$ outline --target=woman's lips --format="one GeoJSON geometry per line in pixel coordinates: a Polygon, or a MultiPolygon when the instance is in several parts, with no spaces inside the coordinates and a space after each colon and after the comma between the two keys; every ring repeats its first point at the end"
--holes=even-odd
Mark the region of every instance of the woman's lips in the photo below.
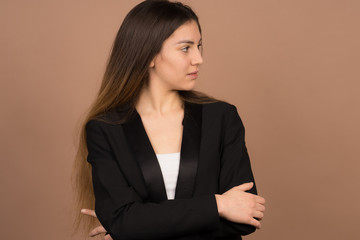
{"type": "Polygon", "coordinates": [[[198,71],[194,71],[194,72],[187,74],[188,75],[193,79],[197,78],[198,76],[198,71]]]}

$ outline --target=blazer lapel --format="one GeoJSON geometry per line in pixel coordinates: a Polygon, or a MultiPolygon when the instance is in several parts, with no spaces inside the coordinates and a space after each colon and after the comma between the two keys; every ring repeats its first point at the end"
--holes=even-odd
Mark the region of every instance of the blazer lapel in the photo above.
{"type": "Polygon", "coordinates": [[[144,127],[142,123],[140,115],[135,110],[133,117],[127,122],[123,124],[123,128],[129,144],[131,150],[141,169],[149,196],[152,201],[159,202],[163,201],[167,199],[166,191],[160,167],[153,149],[151,144],[149,140],[144,127]]]}
{"type": "Polygon", "coordinates": [[[183,123],[183,133],[181,149],[180,158],[180,163],[179,172],[175,194],[175,199],[186,198],[190,198],[192,197],[195,184],[199,155],[201,135],[202,111],[202,104],[194,104],[185,102],[185,111],[183,123]]]}
{"type": "MultiPolygon", "coordinates": [[[[185,102],[184,107],[183,132],[181,147],[179,172],[175,194],[175,199],[184,198],[191,198],[193,193],[197,169],[199,154],[201,134],[202,110],[202,104],[194,104],[185,102]]],[[[123,125],[124,132],[128,141],[130,149],[134,155],[141,169],[148,192],[152,201],[159,202],[167,200],[166,190],[165,187],[160,166],[144,127],[140,116],[135,109],[133,116],[125,123],[123,125]]]]}

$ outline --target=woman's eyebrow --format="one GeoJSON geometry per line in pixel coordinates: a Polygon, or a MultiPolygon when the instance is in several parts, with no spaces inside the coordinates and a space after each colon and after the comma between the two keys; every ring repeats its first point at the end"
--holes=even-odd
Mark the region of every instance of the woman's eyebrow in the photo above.
{"type": "MultiPolygon", "coordinates": [[[[180,44],[185,43],[190,44],[194,44],[194,41],[188,40],[183,40],[178,42],[175,44],[180,44]]],[[[200,39],[199,42],[200,44],[202,41],[202,39],[200,39]]]]}

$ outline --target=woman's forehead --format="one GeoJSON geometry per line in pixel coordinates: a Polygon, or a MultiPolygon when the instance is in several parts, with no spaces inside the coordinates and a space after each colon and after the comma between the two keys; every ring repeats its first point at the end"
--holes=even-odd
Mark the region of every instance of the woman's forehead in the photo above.
{"type": "Polygon", "coordinates": [[[195,21],[191,21],[182,25],[177,29],[173,32],[173,33],[167,40],[169,43],[174,44],[179,44],[192,42],[197,44],[201,39],[201,35],[197,24],[195,21]]]}

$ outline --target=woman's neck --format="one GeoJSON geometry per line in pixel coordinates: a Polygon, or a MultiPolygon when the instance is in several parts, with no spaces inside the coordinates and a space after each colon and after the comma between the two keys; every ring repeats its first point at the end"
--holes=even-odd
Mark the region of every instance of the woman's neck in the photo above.
{"type": "Polygon", "coordinates": [[[138,100],[136,104],[136,110],[142,115],[163,115],[173,111],[177,111],[183,108],[183,102],[179,95],[178,91],[174,90],[162,90],[159,88],[156,89],[152,88],[144,88],[141,92],[138,100]]]}

